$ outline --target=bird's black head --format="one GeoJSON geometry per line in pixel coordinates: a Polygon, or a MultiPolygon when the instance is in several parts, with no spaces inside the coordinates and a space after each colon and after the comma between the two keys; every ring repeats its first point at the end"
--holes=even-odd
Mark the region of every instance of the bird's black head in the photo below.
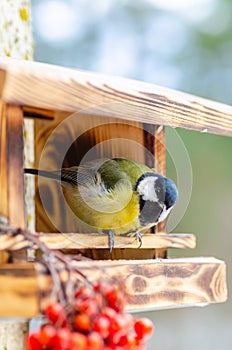
{"type": "Polygon", "coordinates": [[[164,177],[158,174],[150,172],[152,173],[145,173],[138,179],[135,190],[139,193],[139,202],[140,210],[139,219],[142,226],[154,224],[165,219],[168,214],[170,210],[177,201],[177,189],[175,185],[171,180],[164,177]]]}
{"type": "Polygon", "coordinates": [[[165,184],[165,204],[167,209],[171,208],[176,204],[178,197],[178,191],[176,186],[175,183],[171,180],[167,178],[164,178],[165,184]]]}

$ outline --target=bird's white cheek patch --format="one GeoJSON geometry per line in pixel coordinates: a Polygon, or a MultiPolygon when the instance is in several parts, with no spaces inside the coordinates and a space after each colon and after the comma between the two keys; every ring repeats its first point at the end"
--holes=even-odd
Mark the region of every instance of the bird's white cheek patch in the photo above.
{"type": "Polygon", "coordinates": [[[155,183],[158,178],[157,177],[151,176],[152,177],[147,177],[142,180],[139,184],[137,189],[139,193],[144,201],[158,202],[158,199],[157,194],[155,190],[155,183]]]}
{"type": "Polygon", "coordinates": [[[173,207],[171,207],[167,209],[166,210],[166,206],[164,206],[164,208],[158,220],[158,222],[160,222],[164,220],[165,218],[166,220],[166,218],[170,212],[172,208],[173,207]]]}

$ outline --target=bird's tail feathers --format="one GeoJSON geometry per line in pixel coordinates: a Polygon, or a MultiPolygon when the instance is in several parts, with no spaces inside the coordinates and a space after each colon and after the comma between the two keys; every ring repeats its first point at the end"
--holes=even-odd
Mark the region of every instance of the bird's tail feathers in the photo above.
{"type": "Polygon", "coordinates": [[[61,176],[59,172],[57,171],[47,171],[41,170],[30,168],[25,168],[23,173],[36,175],[40,176],[53,179],[60,181],[61,180],[61,176]]]}

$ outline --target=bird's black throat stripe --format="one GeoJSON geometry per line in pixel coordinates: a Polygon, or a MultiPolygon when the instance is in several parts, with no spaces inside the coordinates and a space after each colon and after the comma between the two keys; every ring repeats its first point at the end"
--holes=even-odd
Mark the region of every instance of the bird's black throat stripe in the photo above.
{"type": "Polygon", "coordinates": [[[140,196],[139,205],[140,205],[140,209],[139,220],[142,226],[150,225],[151,224],[155,224],[158,220],[161,214],[163,209],[160,203],[158,202],[154,202],[146,200],[146,201],[142,199],[142,196],[140,196]]]}

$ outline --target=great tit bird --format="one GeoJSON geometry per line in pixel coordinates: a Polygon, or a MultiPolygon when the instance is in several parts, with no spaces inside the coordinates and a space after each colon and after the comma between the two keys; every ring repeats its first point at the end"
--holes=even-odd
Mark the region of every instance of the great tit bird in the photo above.
{"type": "Polygon", "coordinates": [[[62,186],[65,199],[76,216],[83,222],[93,228],[93,232],[108,233],[110,250],[111,251],[114,245],[114,235],[135,235],[139,239],[141,245],[141,231],[149,228],[164,220],[177,201],[178,193],[176,186],[173,181],[154,172],[150,168],[143,164],[136,161],[125,158],[114,158],[112,159],[98,159],[91,161],[79,166],[75,166],[68,168],[63,168],[59,171],[47,171],[35,169],[25,169],[25,173],[28,173],[54,179],[60,181],[62,186]]]}

